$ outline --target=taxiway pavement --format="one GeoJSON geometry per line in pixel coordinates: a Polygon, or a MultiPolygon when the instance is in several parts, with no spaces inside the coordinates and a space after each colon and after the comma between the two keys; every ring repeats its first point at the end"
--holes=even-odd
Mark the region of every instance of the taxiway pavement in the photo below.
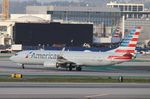
{"type": "MultiPolygon", "coordinates": [[[[131,83],[133,84],[125,83],[117,83],[113,84],[109,83],[109,84],[81,83],[30,83],[10,82],[12,83],[5,82],[1,82],[0,85],[0,99],[150,99],[150,84],[139,84],[131,83]]],[[[4,58],[6,59],[0,59],[0,75],[9,75],[13,73],[20,73],[24,75],[73,75],[104,76],[139,76],[150,77],[150,67],[149,62],[144,63],[142,62],[133,62],[131,68],[128,64],[128,66],[110,66],[105,68],[103,67],[98,67],[87,68],[83,68],[83,71],[79,72],[77,71],[66,71],[62,69],[56,70],[58,69],[53,68],[49,69],[50,68],[45,68],[41,65],[25,65],[25,69],[23,69],[18,65],[9,61],[8,58],[4,58]]]]}
{"type": "Polygon", "coordinates": [[[141,84],[131,83],[133,84],[125,83],[114,83],[116,84],[110,83],[105,84],[91,83],[49,83],[7,83],[3,82],[5,83],[0,83],[0,99],[42,99],[150,99],[150,84],[141,84]]]}
{"type": "Polygon", "coordinates": [[[87,67],[83,68],[83,71],[67,71],[64,69],[49,68],[45,68],[41,65],[25,65],[25,69],[22,69],[20,65],[18,65],[15,63],[13,63],[7,60],[1,60],[0,63],[0,75],[9,75],[13,73],[19,73],[25,75],[81,75],[86,76],[84,75],[93,76],[122,76],[120,75],[125,76],[143,76],[150,77],[150,66],[126,66],[128,67],[122,66],[124,67],[119,66],[115,66],[99,67],[95,67],[89,68],[87,67]]]}

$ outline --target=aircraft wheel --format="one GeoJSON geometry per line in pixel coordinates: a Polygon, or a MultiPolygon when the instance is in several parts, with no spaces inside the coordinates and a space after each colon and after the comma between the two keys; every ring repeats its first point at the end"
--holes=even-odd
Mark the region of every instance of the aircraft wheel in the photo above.
{"type": "Polygon", "coordinates": [[[25,68],[23,63],[22,66],[23,70],[25,68]]]}
{"type": "Polygon", "coordinates": [[[69,71],[72,71],[72,66],[69,66],[69,71]]]}
{"type": "Polygon", "coordinates": [[[77,68],[76,66],[76,71],[81,71],[82,69],[79,65],[77,68]]]}

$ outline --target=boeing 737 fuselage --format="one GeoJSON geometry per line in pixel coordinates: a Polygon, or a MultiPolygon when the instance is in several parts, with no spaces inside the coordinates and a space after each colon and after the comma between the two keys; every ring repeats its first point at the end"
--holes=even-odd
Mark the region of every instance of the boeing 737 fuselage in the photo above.
{"type": "Polygon", "coordinates": [[[22,51],[17,53],[9,59],[12,60],[14,62],[21,64],[22,64],[23,68],[25,67],[23,66],[27,64],[32,65],[43,65],[46,67],[57,67],[67,68],[71,71],[74,68],[76,68],[76,70],[81,71],[82,68],[80,67],[85,66],[98,66],[111,65],[120,63],[132,60],[134,58],[136,50],[135,52],[136,45],[139,37],[139,36],[141,29],[140,27],[130,31],[129,35],[124,39],[119,47],[113,50],[112,50],[105,52],[93,52],[75,51],[63,51],[65,50],[60,51],[40,50],[34,50],[22,51]]]}

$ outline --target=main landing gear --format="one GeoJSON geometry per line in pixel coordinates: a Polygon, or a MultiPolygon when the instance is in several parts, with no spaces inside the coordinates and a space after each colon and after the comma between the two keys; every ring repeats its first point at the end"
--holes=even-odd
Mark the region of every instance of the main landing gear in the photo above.
{"type": "Polygon", "coordinates": [[[75,64],[70,63],[64,64],[58,64],[57,62],[56,67],[57,68],[61,67],[66,69],[66,71],[71,71],[75,68],[76,71],[81,71],[82,69],[82,67],[75,64]]]}
{"type": "MultiPolygon", "coordinates": [[[[75,66],[76,71],[81,71],[82,69],[82,67],[81,66],[77,66],[76,68],[75,66]]],[[[75,67],[69,66],[68,69],[69,71],[73,71],[71,70],[75,67]]]]}
{"type": "Polygon", "coordinates": [[[72,64],[69,64],[68,68],[69,72],[70,70],[71,72],[74,67],[76,70],[77,71],[81,71],[82,69],[82,67],[80,66],[76,66],[72,64]]]}
{"type": "Polygon", "coordinates": [[[75,70],[77,71],[81,71],[82,70],[81,66],[78,66],[74,64],[68,64],[69,66],[68,67],[69,71],[72,71],[73,68],[77,69],[75,70]]]}

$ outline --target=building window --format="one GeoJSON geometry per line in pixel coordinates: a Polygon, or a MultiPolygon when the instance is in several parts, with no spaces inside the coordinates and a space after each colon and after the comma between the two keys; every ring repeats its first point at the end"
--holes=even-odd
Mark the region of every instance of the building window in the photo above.
{"type": "Polygon", "coordinates": [[[133,11],[137,11],[137,6],[133,6],[133,11]]]}
{"type": "Polygon", "coordinates": [[[96,12],[92,11],[94,12],[86,11],[48,11],[47,13],[52,15],[52,20],[58,20],[56,19],[61,20],[70,21],[85,22],[93,22],[95,24],[99,24],[106,23],[107,26],[111,26],[112,24],[116,24],[118,21],[117,20],[120,20],[121,14],[120,12],[105,12],[101,11],[103,12],[95,11],[96,12]],[[114,22],[114,18],[116,18],[118,19],[114,22]]]}
{"type": "Polygon", "coordinates": [[[118,6],[116,5],[114,5],[114,8],[118,8],[118,6]]]}
{"type": "Polygon", "coordinates": [[[7,26],[0,26],[0,32],[6,32],[7,30],[7,26]]]}
{"type": "Polygon", "coordinates": [[[128,14],[128,18],[132,18],[132,14],[128,14]]]}
{"type": "Polygon", "coordinates": [[[123,11],[123,6],[121,6],[123,5],[119,6],[120,10],[123,11]]]}
{"type": "Polygon", "coordinates": [[[132,11],[132,7],[130,5],[129,7],[129,11],[132,11]]]}
{"type": "Polygon", "coordinates": [[[53,11],[47,11],[47,14],[53,14],[53,11]]]}
{"type": "Polygon", "coordinates": [[[125,7],[125,11],[128,11],[128,7],[126,5],[125,7]]]}
{"type": "Polygon", "coordinates": [[[143,6],[138,6],[138,11],[143,11],[143,6]]]}

